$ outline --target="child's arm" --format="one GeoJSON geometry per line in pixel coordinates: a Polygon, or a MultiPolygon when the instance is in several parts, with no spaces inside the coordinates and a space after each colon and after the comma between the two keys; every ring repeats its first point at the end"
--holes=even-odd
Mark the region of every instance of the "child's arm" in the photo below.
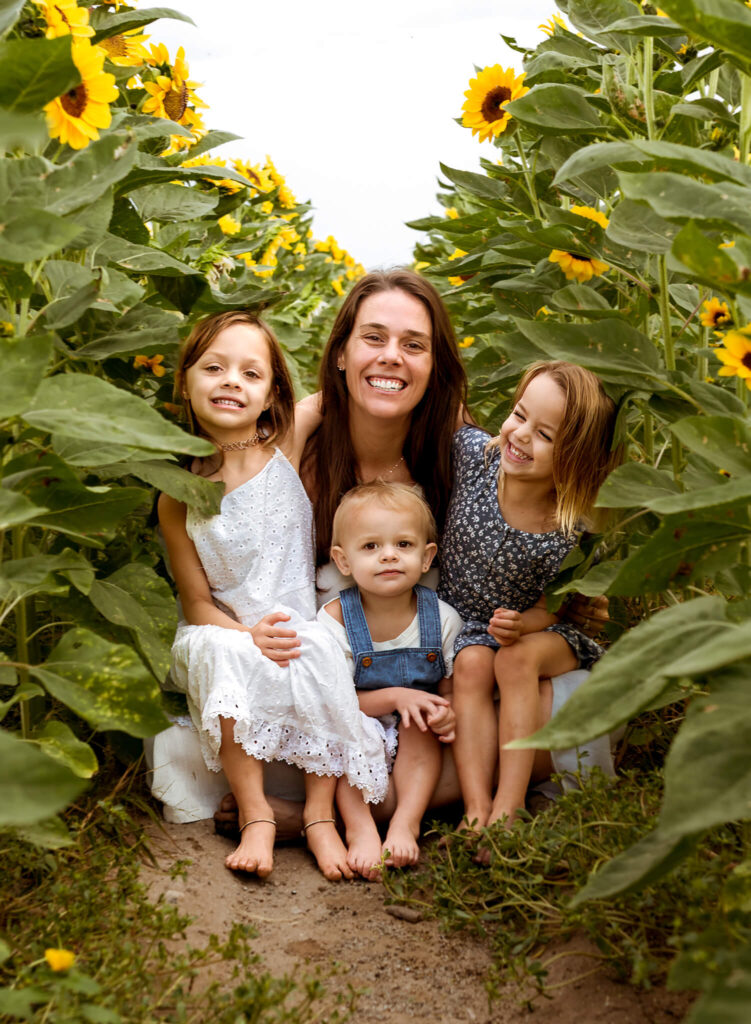
{"type": "Polygon", "coordinates": [[[300,461],[306,444],[309,438],[319,426],[322,420],[321,409],[321,396],[319,392],[302,399],[295,405],[294,426],[290,436],[286,438],[282,446],[285,455],[295,468],[299,470],[300,461]]]}
{"type": "Polygon", "coordinates": [[[448,704],[439,708],[437,712],[428,718],[428,725],[441,742],[448,743],[454,742],[456,718],[452,704],[453,686],[453,676],[441,680],[438,690],[440,695],[448,700],[448,704]]]}
{"type": "Polygon", "coordinates": [[[288,620],[289,616],[282,613],[272,613],[265,616],[253,627],[245,626],[219,609],[213,601],[207,578],[194,545],[188,536],[185,526],[187,507],[167,494],[161,494],[158,501],[159,520],[169,557],[170,564],[180,598],[185,619],[190,625],[216,625],[229,629],[251,633],[256,644],[264,655],[284,667],[289,664],[289,659],[299,657],[299,651],[293,649],[300,644],[294,631],[275,628],[275,623],[288,620]]]}
{"type": "Polygon", "coordinates": [[[488,631],[502,646],[510,646],[518,641],[520,637],[528,633],[539,632],[559,621],[559,616],[547,611],[545,597],[541,596],[536,604],[522,612],[499,608],[495,610],[489,624],[488,631]]]}
{"type": "Polygon", "coordinates": [[[420,731],[425,732],[430,728],[429,719],[443,708],[450,707],[450,702],[439,695],[434,695],[418,689],[394,686],[375,690],[361,690],[357,693],[361,711],[372,717],[379,717],[386,714],[399,713],[402,723],[406,728],[415,723],[420,731]]]}

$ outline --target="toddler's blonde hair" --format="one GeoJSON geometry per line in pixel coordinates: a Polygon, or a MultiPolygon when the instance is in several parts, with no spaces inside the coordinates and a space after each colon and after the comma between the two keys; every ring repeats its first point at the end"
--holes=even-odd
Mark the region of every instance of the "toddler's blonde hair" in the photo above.
{"type": "Polygon", "coordinates": [[[356,510],[368,504],[379,504],[387,509],[400,511],[411,512],[417,516],[420,530],[428,543],[437,541],[437,528],[434,516],[418,487],[402,483],[391,483],[381,480],[376,480],[371,482],[360,484],[346,492],[339,504],[334,515],[332,530],[332,546],[340,546],[341,535],[346,528],[347,518],[356,510]]]}
{"type": "MultiPolygon", "coordinates": [[[[555,521],[558,528],[569,535],[582,526],[591,527],[594,502],[600,487],[608,475],[622,460],[622,447],[613,445],[617,409],[614,402],[606,393],[599,378],[589,370],[564,361],[542,361],[533,364],[526,369],[515,391],[512,407],[519,402],[530,382],[541,374],[548,374],[561,389],[565,397],[565,407],[553,447],[553,479],[556,506],[555,521]]],[[[486,452],[501,445],[500,436],[491,440],[486,447],[486,452]]]]}

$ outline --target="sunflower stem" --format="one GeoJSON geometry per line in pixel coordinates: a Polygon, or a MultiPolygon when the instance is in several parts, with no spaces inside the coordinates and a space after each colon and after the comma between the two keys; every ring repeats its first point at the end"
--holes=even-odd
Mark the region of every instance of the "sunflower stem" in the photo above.
{"type": "Polygon", "coordinates": [[[655,456],[654,443],[654,419],[651,411],[644,405],[643,418],[643,443],[646,460],[648,465],[653,465],[655,456]]]}
{"type": "Polygon", "coordinates": [[[655,124],[653,82],[653,71],[654,39],[650,35],[644,38],[643,49],[643,71],[642,82],[648,138],[653,141],[655,135],[655,124]]]}
{"type": "MultiPolygon", "coordinates": [[[[28,635],[27,598],[20,600],[15,609],[16,639],[16,661],[24,665],[28,664],[29,658],[28,635]]],[[[29,737],[31,730],[30,702],[28,698],[20,700],[19,705],[21,724],[21,733],[24,740],[29,737]]],[[[12,547],[14,559],[24,558],[25,536],[25,531],[23,527],[17,526],[12,529],[12,547]]],[[[21,684],[28,684],[29,680],[28,669],[19,669],[19,680],[21,684]]]]}
{"type": "MultiPolygon", "coordinates": [[[[708,373],[708,361],[707,356],[699,352],[696,357],[696,376],[699,381],[704,381],[708,373]]],[[[701,325],[699,329],[699,340],[701,348],[706,349],[709,343],[709,327],[701,325]]],[[[707,291],[704,287],[700,287],[699,292],[699,302],[697,309],[707,300],[707,291]]]]}
{"type": "Polygon", "coordinates": [[[672,371],[676,369],[676,365],[672,334],[669,303],[669,296],[666,258],[664,254],[659,254],[658,259],[659,287],[659,303],[666,368],[672,371]]]}
{"type": "Polygon", "coordinates": [[[748,159],[751,140],[751,76],[741,73],[741,106],[739,124],[739,140],[740,162],[742,166],[746,165],[748,159]]]}
{"type": "Polygon", "coordinates": [[[533,209],[536,218],[542,222],[542,219],[537,199],[534,184],[519,135],[518,128],[514,135],[514,139],[520,159],[527,187],[528,193],[533,209]]]}

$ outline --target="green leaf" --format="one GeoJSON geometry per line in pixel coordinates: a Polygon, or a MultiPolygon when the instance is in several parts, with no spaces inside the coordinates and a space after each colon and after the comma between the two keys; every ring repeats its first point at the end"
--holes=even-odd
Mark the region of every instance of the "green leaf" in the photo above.
{"type": "Polygon", "coordinates": [[[29,151],[43,146],[48,137],[47,127],[44,117],[38,114],[16,113],[0,108],[0,151],[9,151],[19,148],[29,151]]]}
{"type": "Polygon", "coordinates": [[[159,19],[169,19],[180,20],[189,24],[196,25],[191,18],[171,8],[159,7],[138,10],[132,9],[117,13],[111,13],[97,7],[91,12],[89,24],[94,28],[96,33],[92,42],[98,43],[102,39],[125,33],[135,28],[141,28],[159,19]]]}
{"type": "Polygon", "coordinates": [[[113,534],[124,518],[135,509],[148,503],[150,493],[141,488],[129,487],[105,487],[91,488],[70,480],[57,480],[52,487],[40,483],[29,489],[30,496],[44,498],[48,507],[48,511],[41,511],[30,521],[35,525],[56,530],[96,546],[102,546],[102,540],[113,534]]]}
{"type": "Polygon", "coordinates": [[[680,489],[669,473],[642,463],[629,462],[613,470],[601,487],[596,500],[596,506],[602,508],[620,508],[651,507],[652,502],[663,497],[681,496],[680,489]]]}
{"type": "MultiPolygon", "coordinates": [[[[102,466],[108,466],[121,460],[132,459],[149,458],[149,454],[141,450],[130,447],[105,443],[97,444],[96,442],[70,438],[62,434],[52,434],[52,445],[56,454],[70,466],[88,468],[102,466]]],[[[114,471],[105,478],[109,479],[120,475],[114,471]]]]}
{"type": "MultiPolygon", "coordinates": [[[[11,708],[21,701],[26,701],[38,696],[44,696],[44,690],[35,684],[28,682],[22,682],[17,685],[15,691],[8,700],[0,703],[0,721],[4,718],[11,708]]],[[[0,666],[0,686],[16,686],[17,672],[13,666],[0,666]]],[[[4,660],[5,656],[0,652],[0,661],[4,660]]]]}
{"type": "Polygon", "coordinates": [[[24,5],[25,0],[3,0],[0,4],[0,36],[15,24],[24,5]]]}
{"type": "Polygon", "coordinates": [[[26,842],[44,849],[52,850],[61,849],[72,845],[74,841],[65,824],[60,818],[54,817],[49,819],[15,830],[16,835],[26,842]]]}
{"type": "Polygon", "coordinates": [[[656,512],[667,515],[704,509],[719,508],[732,504],[747,504],[751,499],[751,478],[723,481],[712,487],[655,499],[647,506],[656,512]]]}
{"type": "Polygon", "coordinates": [[[143,221],[181,222],[194,220],[207,216],[215,209],[219,199],[219,195],[212,196],[189,187],[168,183],[159,185],[149,186],[130,192],[129,198],[136,204],[143,221]]]}
{"type": "Polygon", "coordinates": [[[46,687],[49,693],[83,718],[98,730],[118,730],[142,738],[158,733],[169,724],[159,706],[159,688],[154,678],[135,651],[123,645],[112,644],[86,629],[74,629],[66,633],[43,665],[31,667],[31,674],[46,687]]]}
{"type": "Polygon", "coordinates": [[[735,0],[670,0],[662,6],[666,13],[689,33],[733,55],[748,75],[751,71],[751,13],[735,0]]]}
{"type": "Polygon", "coordinates": [[[452,168],[442,163],[440,165],[441,171],[452,183],[470,194],[479,198],[492,201],[504,199],[508,190],[506,185],[502,182],[485,175],[452,168]]]}
{"type": "Polygon", "coordinates": [[[20,339],[0,339],[0,365],[2,369],[0,376],[0,415],[4,419],[20,414],[28,407],[34,396],[51,358],[53,337],[47,334],[20,339]]]}
{"type": "Polygon", "coordinates": [[[661,217],[647,204],[626,199],[618,203],[611,215],[606,233],[608,238],[617,244],[640,252],[661,253],[668,252],[680,228],[661,217]]]}
{"type": "Polygon", "coordinates": [[[41,751],[33,744],[25,741],[6,731],[0,729],[0,786],[4,796],[0,804],[0,826],[24,826],[45,820],[66,807],[83,790],[85,783],[41,751]]]}
{"type": "Polygon", "coordinates": [[[33,1012],[33,1005],[41,1003],[48,1003],[49,995],[44,990],[27,987],[22,989],[8,988],[0,988],[0,1012],[11,1017],[17,1017],[30,1020],[33,1012]]]}
{"type": "Polygon", "coordinates": [[[570,906],[574,907],[591,900],[612,898],[615,894],[622,894],[650,885],[664,876],[691,852],[695,845],[694,838],[683,838],[668,834],[657,828],[600,868],[591,876],[586,884],[572,899],[570,906]]]}
{"type": "Polygon", "coordinates": [[[700,598],[670,607],[641,622],[623,635],[594,667],[588,679],[568,700],[551,722],[531,737],[513,742],[515,748],[536,747],[547,749],[566,749],[611,731],[639,713],[670,687],[670,679],[685,675],[685,664],[679,672],[675,670],[676,656],[684,656],[688,660],[715,636],[736,635],[744,630],[726,618],[726,601],[717,596],[700,598]]]}
{"type": "Polygon", "coordinates": [[[199,141],[192,145],[188,151],[186,151],[182,159],[192,159],[226,143],[239,140],[243,137],[230,132],[218,130],[211,130],[201,137],[199,141]]]}
{"type": "Polygon", "coordinates": [[[81,250],[100,243],[107,234],[113,211],[113,192],[110,190],[86,207],[84,220],[83,210],[76,211],[69,219],[79,222],[79,231],[71,241],[67,243],[65,248],[69,250],[81,250]]]}
{"type": "Polygon", "coordinates": [[[71,57],[71,36],[54,39],[34,38],[6,39],[0,43],[0,106],[12,111],[27,112],[40,110],[46,103],[68,91],[81,82],[81,76],[71,57]]]}
{"type": "Polygon", "coordinates": [[[603,130],[596,112],[586,99],[587,93],[576,87],[555,83],[544,83],[536,86],[523,96],[505,105],[506,111],[522,122],[533,126],[542,132],[550,132],[556,134],[571,132],[577,133],[603,130]]]}
{"type": "Polygon", "coordinates": [[[98,768],[98,763],[93,750],[88,744],[80,740],[65,723],[55,720],[45,722],[42,728],[33,734],[32,739],[47,755],[70,769],[76,776],[86,779],[91,778],[98,768]]]}
{"type": "Polygon", "coordinates": [[[0,531],[33,519],[37,515],[49,510],[35,505],[22,495],[15,492],[0,488],[0,531]]]}
{"type": "Polygon", "coordinates": [[[568,0],[567,12],[572,23],[576,28],[597,41],[606,45],[629,52],[633,44],[627,35],[610,34],[609,30],[612,25],[622,19],[628,18],[634,14],[634,6],[627,0],[568,0]]]}
{"type": "Polygon", "coordinates": [[[686,35],[685,30],[668,19],[657,15],[635,15],[617,20],[609,26],[609,31],[613,33],[619,33],[638,36],[654,36],[659,38],[686,35]]]}
{"type": "Polygon", "coordinates": [[[689,221],[681,230],[674,240],[671,252],[674,257],[692,271],[700,281],[720,291],[732,294],[739,291],[751,294],[751,285],[741,273],[739,267],[731,257],[719,246],[718,241],[707,238],[693,221],[689,221]]]}
{"type": "Polygon", "coordinates": [[[659,216],[679,220],[699,219],[709,221],[713,224],[737,228],[747,234],[751,234],[751,212],[748,205],[748,188],[728,181],[710,184],[704,184],[682,174],[652,171],[646,174],[634,174],[619,170],[618,177],[624,197],[634,200],[646,201],[659,216]]]}
{"type": "Polygon", "coordinates": [[[108,234],[96,250],[95,260],[97,264],[115,263],[132,272],[141,274],[156,271],[168,276],[184,274],[197,274],[198,271],[155,247],[138,245],[116,235],[108,234]]]}
{"type": "Polygon", "coordinates": [[[76,350],[75,357],[89,359],[104,359],[112,357],[148,353],[158,350],[162,352],[176,348],[180,342],[179,330],[183,318],[173,312],[160,309],[145,303],[139,303],[116,321],[117,330],[105,334],[76,350]]]}
{"type": "Polygon", "coordinates": [[[0,209],[0,239],[3,260],[10,263],[27,263],[45,258],[60,250],[79,233],[83,225],[74,223],[41,209],[28,209],[22,213],[14,212],[9,215],[0,209]]]}
{"type": "MultiPolygon", "coordinates": [[[[751,950],[740,941],[732,951],[728,946],[722,950],[722,973],[710,975],[706,990],[693,1005],[684,1020],[685,1024],[748,1024],[751,1001],[751,950]]],[[[714,957],[709,960],[709,968],[714,967],[714,957]]],[[[691,968],[695,979],[695,966],[692,962],[691,968]]]]}
{"type": "Polygon", "coordinates": [[[565,324],[553,322],[515,320],[516,325],[526,339],[552,359],[568,360],[591,370],[604,381],[637,388],[655,384],[663,374],[656,346],[640,332],[621,320],[610,319],[587,325],[565,324]]]}
{"type": "Polygon", "coordinates": [[[593,319],[600,319],[614,316],[616,312],[602,295],[593,288],[579,284],[571,284],[553,293],[548,300],[548,305],[554,309],[593,319]]]}
{"type": "Polygon", "coordinates": [[[710,679],[710,694],[692,700],[685,720],[673,741],[665,762],[665,794],[660,816],[660,830],[675,836],[689,835],[731,821],[751,819],[751,759],[748,755],[751,744],[751,705],[748,698],[751,661],[746,661],[710,679]]]}
{"type": "Polygon", "coordinates": [[[115,132],[102,137],[74,155],[67,163],[55,168],[54,173],[47,176],[45,184],[49,200],[43,205],[51,212],[63,215],[83,207],[87,207],[102,196],[117,182],[127,175],[134,164],[138,150],[137,140],[123,132],[115,132]]]}
{"type": "Polygon", "coordinates": [[[739,417],[719,416],[694,416],[682,419],[671,425],[671,431],[685,447],[705,458],[714,465],[727,471],[733,476],[746,477],[751,473],[751,425],[739,417]]]}
{"type": "Polygon", "coordinates": [[[174,597],[168,584],[149,567],[139,564],[131,564],[123,567],[105,580],[96,580],[91,587],[89,598],[100,613],[109,621],[127,628],[132,632],[137,645],[159,682],[165,679],[170,667],[171,647],[177,625],[177,615],[174,597]]]}
{"type": "Polygon", "coordinates": [[[66,548],[63,552],[53,555],[38,554],[20,559],[6,560],[0,567],[0,598],[5,601],[11,601],[41,592],[67,593],[68,583],[72,583],[81,593],[87,594],[94,579],[94,569],[81,552],[66,548]],[[58,579],[58,575],[64,577],[65,583],[58,579]]]}
{"type": "MultiPolygon", "coordinates": [[[[223,484],[211,481],[167,461],[131,461],[125,460],[112,465],[102,465],[97,470],[97,475],[103,479],[133,475],[165,493],[193,508],[202,516],[211,516],[218,513],[224,491],[223,484]]],[[[95,465],[87,462],[86,465],[95,465]]]]}
{"type": "Polygon", "coordinates": [[[70,325],[80,318],[86,310],[96,303],[99,296],[101,285],[101,278],[91,282],[80,288],[68,297],[55,300],[48,304],[41,312],[39,318],[49,329],[57,330],[70,325]]]}
{"type": "Polygon", "coordinates": [[[201,456],[209,455],[214,449],[210,442],[189,435],[163,418],[143,400],[101,379],[84,374],[71,373],[53,376],[42,381],[30,409],[23,416],[27,422],[43,430],[63,433],[67,437],[150,449],[154,451],[175,451],[201,456]]]}

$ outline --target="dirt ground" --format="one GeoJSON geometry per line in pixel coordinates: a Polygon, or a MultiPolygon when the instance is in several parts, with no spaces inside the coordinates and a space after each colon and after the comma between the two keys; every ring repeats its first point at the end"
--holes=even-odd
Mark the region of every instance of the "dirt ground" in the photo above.
{"type": "MultiPolygon", "coordinates": [[[[520,1004],[518,991],[510,986],[490,1007],[484,982],[491,958],[482,941],[466,933],[443,934],[435,920],[404,921],[386,910],[382,886],[363,882],[325,882],[304,846],[282,845],[276,849],[274,873],[265,881],[228,872],[222,862],[232,842],[214,834],[211,820],[190,824],[149,826],[151,847],[164,869],[177,859],[191,861],[185,879],[171,879],[165,870],[144,868],[145,878],[154,897],[163,896],[195,919],[187,934],[192,945],[203,945],[211,933],[224,937],[235,920],[253,924],[259,933],[252,947],[262,960],[262,967],[277,976],[338,967],[326,985],[329,990],[346,992],[348,984],[361,991],[353,1019],[359,1024],[452,1024],[465,1021],[483,1024],[665,1024],[682,1020],[689,1006],[685,996],[664,991],[639,992],[599,972],[554,990],[552,999],[536,1001],[532,1013],[520,1004]]],[[[592,960],[567,955],[552,968],[551,982],[560,982],[592,970],[592,960]]],[[[567,949],[585,948],[573,941],[567,949]]]]}

